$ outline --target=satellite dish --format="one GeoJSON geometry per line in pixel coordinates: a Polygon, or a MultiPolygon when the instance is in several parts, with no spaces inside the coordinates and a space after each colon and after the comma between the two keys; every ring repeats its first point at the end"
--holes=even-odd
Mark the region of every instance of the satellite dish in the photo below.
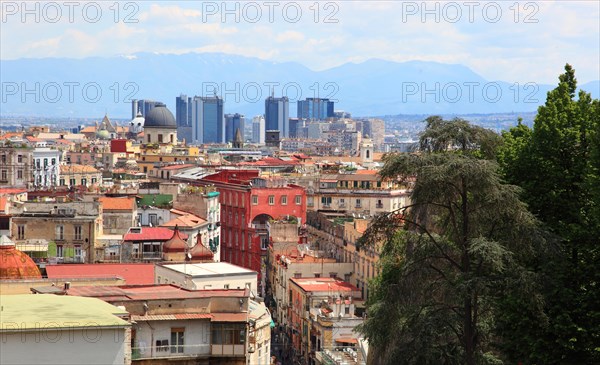
{"type": "Polygon", "coordinates": [[[186,255],[186,256],[188,260],[191,260],[192,257],[191,253],[188,252],[186,255]]]}

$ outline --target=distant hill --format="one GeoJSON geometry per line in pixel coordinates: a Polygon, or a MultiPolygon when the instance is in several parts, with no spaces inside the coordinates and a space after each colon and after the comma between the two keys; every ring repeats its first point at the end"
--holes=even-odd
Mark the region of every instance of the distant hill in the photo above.
{"type": "MultiPolygon", "coordinates": [[[[298,62],[277,63],[256,58],[214,53],[172,55],[166,54],[139,53],[131,56],[97,57],[78,59],[59,58],[0,60],[2,84],[2,116],[101,117],[105,112],[114,117],[128,118],[131,113],[130,98],[161,100],[175,113],[175,97],[182,93],[192,96],[197,95],[212,95],[213,84],[219,86],[217,93],[226,98],[225,113],[239,112],[249,117],[264,113],[264,99],[271,93],[269,83],[280,83],[274,89],[275,96],[281,96],[283,84],[290,99],[290,116],[296,116],[296,97],[329,97],[337,100],[335,108],[351,112],[355,116],[410,114],[449,114],[527,112],[535,111],[538,105],[544,102],[546,94],[555,85],[514,85],[507,82],[486,80],[463,65],[416,61],[400,63],[374,59],[358,64],[350,63],[322,71],[313,71],[298,62]]],[[[594,81],[580,86],[596,98],[600,97],[600,81],[594,81]]]]}

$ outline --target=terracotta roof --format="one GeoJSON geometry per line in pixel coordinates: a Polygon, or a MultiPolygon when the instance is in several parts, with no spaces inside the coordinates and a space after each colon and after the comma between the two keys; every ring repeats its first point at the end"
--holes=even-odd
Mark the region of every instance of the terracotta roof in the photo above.
{"type": "Polygon", "coordinates": [[[113,210],[132,211],[135,206],[135,198],[131,197],[101,197],[98,199],[102,204],[104,210],[113,210]]]}
{"type": "Polygon", "coordinates": [[[41,139],[31,136],[26,136],[25,138],[30,142],[38,142],[42,141],[41,139]]]}
{"type": "Polygon", "coordinates": [[[40,278],[42,277],[39,269],[32,259],[28,255],[21,251],[16,249],[14,243],[6,236],[0,236],[0,280],[6,280],[34,278],[40,278]]]}
{"type": "Polygon", "coordinates": [[[23,134],[20,132],[11,132],[0,135],[0,140],[9,139],[15,137],[22,137],[23,134]]]}
{"type": "Polygon", "coordinates": [[[184,227],[193,227],[202,224],[207,221],[195,215],[190,213],[185,214],[177,217],[163,224],[162,226],[169,227],[181,226],[184,227]]]}
{"type": "Polygon", "coordinates": [[[357,287],[347,282],[334,278],[290,278],[294,283],[307,292],[319,292],[323,291],[325,292],[356,291],[360,291],[357,287]]]}
{"type": "Polygon", "coordinates": [[[79,132],[82,133],[95,133],[96,131],[96,127],[94,126],[88,126],[84,128],[79,132]]]}
{"type": "Polygon", "coordinates": [[[0,195],[11,194],[18,194],[27,192],[27,189],[19,188],[0,188],[0,195]]]}
{"type": "Polygon", "coordinates": [[[354,173],[356,174],[361,175],[375,175],[379,172],[376,170],[358,170],[354,173]]]}
{"type": "Polygon", "coordinates": [[[208,260],[212,261],[214,258],[214,253],[209,249],[202,244],[201,235],[199,234],[198,233],[196,245],[190,250],[191,258],[193,260],[208,260]]]}
{"type": "Polygon", "coordinates": [[[174,230],[170,239],[164,243],[162,249],[164,253],[185,252],[188,246],[184,239],[181,237],[181,233],[176,225],[174,230]]]}
{"type": "Polygon", "coordinates": [[[4,212],[6,205],[8,202],[8,197],[2,196],[0,196],[0,212],[4,212]]]}
{"type": "Polygon", "coordinates": [[[85,165],[74,164],[71,164],[67,165],[60,165],[60,170],[61,174],[78,173],[98,173],[98,170],[91,166],[85,165]]]}
{"type": "Polygon", "coordinates": [[[107,264],[75,264],[47,265],[46,268],[48,278],[77,278],[113,276],[118,276],[124,278],[127,285],[154,284],[154,264],[136,263],[130,264],[105,263],[107,264]]]}
{"type": "MultiPolygon", "coordinates": [[[[167,228],[161,227],[138,227],[141,229],[141,233],[135,233],[129,232],[123,236],[124,241],[166,241],[173,237],[173,231],[167,228]]],[[[187,239],[187,234],[180,233],[182,239],[187,239]]]]}

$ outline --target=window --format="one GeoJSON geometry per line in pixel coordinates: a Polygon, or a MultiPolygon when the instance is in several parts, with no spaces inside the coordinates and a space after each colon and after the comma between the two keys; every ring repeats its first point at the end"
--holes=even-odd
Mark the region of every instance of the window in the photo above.
{"type": "Polygon", "coordinates": [[[348,305],[349,306],[345,306],[345,314],[348,315],[350,314],[350,306],[348,305]]]}
{"type": "Polygon", "coordinates": [[[43,166],[46,167],[48,166],[48,159],[46,158],[44,158],[43,162],[43,166]]]}
{"type": "Polygon", "coordinates": [[[356,199],[356,208],[361,208],[362,204],[361,203],[361,199],[356,199]]]}
{"type": "Polygon", "coordinates": [[[56,240],[64,240],[64,226],[62,225],[57,225],[55,229],[55,236],[56,240]]]}
{"type": "Polygon", "coordinates": [[[302,199],[301,195],[296,195],[295,198],[295,204],[297,205],[301,205],[301,197],[302,199]]]}
{"type": "Polygon", "coordinates": [[[320,278],[321,276],[321,274],[319,273],[314,273],[314,277],[316,278],[320,278]]]}
{"type": "Polygon", "coordinates": [[[25,225],[18,225],[17,228],[17,238],[18,240],[22,240],[25,239],[25,225]]]}
{"type": "Polygon", "coordinates": [[[81,240],[82,238],[82,226],[78,225],[74,226],[74,239],[77,240],[81,240]]]}
{"type": "Polygon", "coordinates": [[[171,331],[171,353],[183,353],[184,351],[184,328],[172,328],[171,331]]]}
{"type": "Polygon", "coordinates": [[[150,143],[151,143],[151,136],[149,133],[147,137],[147,142],[150,143]]]}
{"type": "Polygon", "coordinates": [[[72,178],[69,180],[69,185],[71,186],[75,186],[76,184],[76,179],[72,178]]]}
{"type": "Polygon", "coordinates": [[[5,164],[7,163],[6,160],[7,162],[6,155],[3,154],[2,157],[2,163],[5,164]]]}
{"type": "MultiPolygon", "coordinates": [[[[22,158],[23,156],[19,154],[18,156],[17,154],[17,161],[18,163],[22,163],[23,162],[23,158],[22,158]]],[[[4,161],[5,157],[3,154],[3,159],[4,161]]]]}
{"type": "Polygon", "coordinates": [[[59,185],[61,186],[65,186],[65,179],[63,178],[62,177],[59,181],[59,185]]]}
{"type": "Polygon", "coordinates": [[[23,179],[23,170],[19,169],[18,171],[17,169],[17,178],[19,179],[23,179]]]}
{"type": "Polygon", "coordinates": [[[63,251],[64,253],[63,246],[61,245],[57,245],[56,257],[62,258],[63,256],[63,251]]]}
{"type": "Polygon", "coordinates": [[[229,284],[224,284],[224,289],[229,289],[229,284]]]}
{"type": "Polygon", "coordinates": [[[87,180],[86,178],[82,178],[81,181],[81,185],[83,186],[87,186],[87,180]]]}
{"type": "Polygon", "coordinates": [[[378,199],[377,201],[376,208],[383,208],[383,203],[381,199],[378,199]]]}
{"type": "Polygon", "coordinates": [[[274,195],[269,195],[268,199],[269,205],[274,205],[275,200],[274,195]]]}
{"type": "Polygon", "coordinates": [[[156,340],[156,344],[155,342],[157,352],[168,352],[169,350],[169,340],[165,340],[167,339],[163,340],[156,340]]]}
{"type": "Polygon", "coordinates": [[[246,335],[246,328],[245,323],[213,323],[211,326],[211,341],[213,345],[229,345],[244,344],[246,335]]]}
{"type": "Polygon", "coordinates": [[[268,246],[268,240],[266,236],[261,236],[261,249],[263,250],[267,250],[268,246]]]}
{"type": "Polygon", "coordinates": [[[158,142],[161,143],[163,142],[163,136],[162,134],[158,134],[158,142]]]}
{"type": "Polygon", "coordinates": [[[325,207],[329,207],[331,205],[332,199],[331,197],[321,197],[321,204],[325,207]]]}
{"type": "Polygon", "coordinates": [[[2,181],[6,181],[8,180],[7,177],[7,170],[1,170],[1,179],[2,181]]]}
{"type": "Polygon", "coordinates": [[[282,196],[281,197],[281,204],[283,205],[287,205],[287,197],[288,196],[284,195],[282,196]]]}
{"type": "Polygon", "coordinates": [[[158,219],[157,214],[149,214],[149,224],[152,226],[156,227],[158,223],[158,219]]]}
{"type": "Polygon", "coordinates": [[[294,273],[294,278],[301,278],[301,273],[294,273]]]}
{"type": "Polygon", "coordinates": [[[314,205],[314,197],[310,196],[311,197],[307,197],[307,206],[309,207],[313,207],[314,205]]]}

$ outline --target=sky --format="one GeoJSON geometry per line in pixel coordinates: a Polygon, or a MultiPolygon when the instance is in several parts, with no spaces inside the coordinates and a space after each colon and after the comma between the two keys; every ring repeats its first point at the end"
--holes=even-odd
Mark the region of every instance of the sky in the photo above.
{"type": "Polygon", "coordinates": [[[76,1],[29,2],[1,0],[0,59],[60,57],[78,58],[129,55],[139,52],[156,52],[160,53],[217,52],[254,57],[277,62],[296,61],[314,70],[322,70],[350,62],[361,62],[373,58],[402,62],[413,60],[433,61],[467,66],[488,80],[501,80],[509,82],[535,82],[553,84],[567,62],[574,66],[580,83],[600,79],[600,1],[459,1],[451,2],[429,1],[300,1],[290,2],[268,1],[187,1],[183,2],[123,1],[80,2],[76,1]]]}

